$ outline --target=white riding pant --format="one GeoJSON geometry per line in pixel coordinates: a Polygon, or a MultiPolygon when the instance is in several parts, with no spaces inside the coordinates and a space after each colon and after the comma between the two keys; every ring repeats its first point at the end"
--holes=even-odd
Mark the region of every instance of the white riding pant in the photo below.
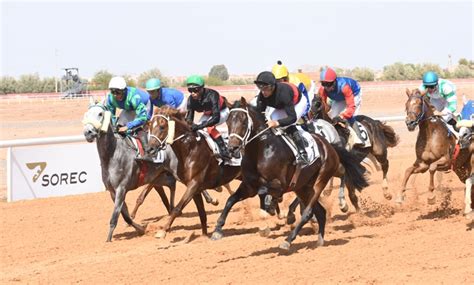
{"type": "MultiPolygon", "coordinates": [[[[346,101],[335,101],[331,100],[331,108],[328,114],[331,119],[337,116],[343,112],[346,108],[346,101]]],[[[358,115],[360,109],[361,103],[362,92],[361,92],[356,96],[354,96],[355,110],[354,114],[352,115],[354,116],[358,115]]]]}

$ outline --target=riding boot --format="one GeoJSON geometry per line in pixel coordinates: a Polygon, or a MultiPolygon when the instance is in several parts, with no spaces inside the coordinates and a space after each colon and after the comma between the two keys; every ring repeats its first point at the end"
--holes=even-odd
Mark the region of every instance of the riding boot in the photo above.
{"type": "Polygon", "coordinates": [[[297,129],[296,126],[291,126],[286,129],[286,131],[292,138],[294,142],[298,149],[297,164],[301,165],[305,165],[309,163],[308,155],[307,154],[305,148],[305,142],[303,138],[297,129]]]}
{"type": "Polygon", "coordinates": [[[223,139],[222,136],[217,137],[219,138],[214,139],[217,144],[218,145],[221,158],[226,161],[230,161],[231,160],[231,156],[223,139]]]}
{"type": "Polygon", "coordinates": [[[354,145],[352,145],[356,147],[359,146],[363,146],[364,144],[364,139],[361,134],[360,127],[359,129],[359,124],[356,123],[358,122],[354,120],[351,124],[352,127],[360,141],[361,142],[354,142],[354,145]]]}
{"type": "Polygon", "coordinates": [[[142,145],[143,150],[144,154],[143,155],[139,155],[134,159],[140,161],[144,161],[153,162],[153,158],[151,157],[149,153],[148,140],[147,132],[143,131],[139,131],[137,134],[137,138],[138,138],[142,145]]]}

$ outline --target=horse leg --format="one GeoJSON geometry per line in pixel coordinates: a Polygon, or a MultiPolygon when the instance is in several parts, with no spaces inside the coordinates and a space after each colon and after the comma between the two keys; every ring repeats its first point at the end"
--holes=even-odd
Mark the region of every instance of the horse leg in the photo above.
{"type": "Polygon", "coordinates": [[[195,194],[197,195],[194,195],[193,199],[197,208],[201,224],[202,230],[202,234],[203,236],[207,236],[207,216],[205,211],[205,207],[203,202],[202,197],[200,194],[195,194]]]}
{"type": "Polygon", "coordinates": [[[155,235],[156,238],[165,238],[166,234],[170,229],[173,222],[175,218],[181,215],[184,207],[190,202],[194,195],[200,195],[200,193],[196,193],[198,189],[199,183],[195,180],[191,180],[188,184],[186,190],[178,204],[172,209],[171,214],[167,216],[165,224],[162,229],[157,231],[155,235]]]}
{"type": "Polygon", "coordinates": [[[216,199],[212,198],[210,194],[209,194],[207,190],[203,190],[202,193],[202,194],[204,197],[207,203],[209,203],[215,206],[217,206],[219,203],[220,202],[216,199]]]}
{"type": "Polygon", "coordinates": [[[110,191],[111,197],[114,202],[114,210],[112,216],[110,220],[110,224],[109,233],[107,238],[107,242],[111,242],[113,232],[117,225],[119,212],[121,213],[127,224],[132,225],[135,229],[141,233],[144,233],[144,228],[141,226],[133,222],[129,215],[128,210],[125,203],[124,204],[126,191],[123,187],[118,187],[118,189],[110,191]]]}
{"type": "Polygon", "coordinates": [[[227,199],[226,204],[216,223],[216,226],[213,233],[211,237],[211,240],[218,240],[222,238],[223,237],[223,233],[222,229],[225,224],[226,219],[231,209],[237,202],[242,200],[248,197],[248,195],[244,195],[244,191],[246,190],[245,186],[246,187],[244,182],[242,182],[237,190],[227,199]]]}
{"type": "Polygon", "coordinates": [[[466,217],[471,217],[473,212],[473,210],[471,207],[472,202],[471,197],[472,193],[472,189],[474,178],[474,174],[470,174],[472,175],[466,179],[465,182],[465,204],[464,215],[466,215],[466,217]]]}
{"type": "MultiPolygon", "coordinates": [[[[300,220],[287,238],[279,247],[285,250],[289,250],[292,242],[294,240],[301,229],[313,216],[313,209],[318,201],[321,193],[324,188],[327,184],[329,180],[332,176],[332,172],[330,174],[327,168],[324,172],[324,168],[320,173],[316,182],[314,186],[314,193],[309,202],[307,203],[300,220]]],[[[310,192],[309,188],[302,191],[310,192]]]]}
{"type": "Polygon", "coordinates": [[[386,151],[384,155],[378,155],[376,156],[377,160],[380,164],[382,169],[383,174],[383,178],[382,185],[383,195],[385,199],[390,200],[392,199],[392,195],[388,190],[388,184],[387,175],[389,167],[389,161],[387,160],[387,156],[386,151]]]}
{"type": "Polygon", "coordinates": [[[153,186],[159,195],[164,205],[168,212],[169,215],[171,211],[171,209],[170,204],[166,195],[163,187],[158,185],[153,186]]]}
{"type": "Polygon", "coordinates": [[[295,223],[296,219],[294,212],[295,212],[297,207],[300,203],[300,201],[298,197],[296,197],[290,205],[288,210],[287,219],[287,224],[290,225],[294,223],[295,223]]]}
{"type": "Polygon", "coordinates": [[[115,189],[110,189],[109,192],[111,196],[112,201],[114,201],[114,208],[111,219],[109,224],[110,224],[108,236],[106,241],[109,242],[111,242],[114,229],[116,228],[118,217],[119,214],[121,209],[122,204],[117,202],[119,201],[116,199],[117,195],[116,194],[115,189]]]}
{"type": "MultiPolygon", "coordinates": [[[[344,176],[343,176],[340,178],[341,180],[338,194],[339,204],[340,210],[344,213],[345,213],[349,210],[348,205],[345,199],[345,192],[344,194],[345,185],[344,176]]],[[[348,186],[350,198],[352,203],[356,208],[358,211],[358,207],[357,196],[355,196],[355,204],[353,198],[351,195],[351,191],[349,186],[348,186]]],[[[355,191],[355,189],[352,189],[352,191],[355,191]]]]}
{"type": "Polygon", "coordinates": [[[329,182],[329,184],[323,192],[324,195],[326,196],[330,196],[332,192],[334,185],[333,187],[334,181],[334,177],[332,177],[329,182]]]}
{"type": "Polygon", "coordinates": [[[176,179],[173,175],[169,174],[168,176],[167,174],[167,180],[165,184],[163,184],[163,186],[167,186],[169,188],[170,192],[169,206],[169,210],[168,212],[169,214],[174,207],[174,204],[176,188],[176,179]]]}
{"type": "Polygon", "coordinates": [[[135,218],[138,208],[142,205],[146,197],[151,190],[151,188],[154,186],[150,184],[140,193],[140,194],[136,201],[136,204],[131,214],[131,218],[135,218]]]}
{"type": "Polygon", "coordinates": [[[399,192],[397,196],[397,198],[395,202],[400,204],[403,203],[404,198],[404,194],[406,190],[406,186],[410,177],[413,173],[422,173],[426,171],[429,167],[430,166],[422,162],[421,163],[417,160],[414,164],[405,171],[405,175],[402,184],[402,188],[399,192]]]}
{"type": "Polygon", "coordinates": [[[231,188],[229,183],[225,184],[224,183],[223,187],[226,188],[227,192],[228,190],[229,195],[232,195],[234,193],[231,188]]]}
{"type": "MultiPolygon", "coordinates": [[[[145,232],[145,227],[142,226],[138,224],[133,221],[129,214],[128,208],[126,203],[124,200],[121,211],[122,216],[128,225],[130,225],[134,227],[137,232],[141,235],[143,235],[145,232]]],[[[125,200],[125,197],[124,198],[125,200]]]]}
{"type": "Polygon", "coordinates": [[[323,246],[324,244],[325,227],[326,221],[326,212],[325,208],[321,205],[319,201],[318,201],[313,209],[313,213],[316,217],[318,223],[319,229],[318,237],[317,246],[323,246]]]}

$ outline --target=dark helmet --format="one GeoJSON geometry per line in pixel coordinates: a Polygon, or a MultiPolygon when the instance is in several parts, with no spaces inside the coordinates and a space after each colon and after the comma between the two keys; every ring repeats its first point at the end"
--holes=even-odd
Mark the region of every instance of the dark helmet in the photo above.
{"type": "Polygon", "coordinates": [[[276,79],[273,73],[268,71],[264,71],[259,74],[254,82],[255,84],[270,85],[275,85],[276,83],[276,79]]]}

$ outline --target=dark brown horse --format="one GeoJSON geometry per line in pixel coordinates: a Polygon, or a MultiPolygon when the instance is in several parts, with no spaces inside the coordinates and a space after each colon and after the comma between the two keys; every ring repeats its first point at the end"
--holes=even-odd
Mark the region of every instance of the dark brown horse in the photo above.
{"type": "Polygon", "coordinates": [[[434,175],[436,171],[447,171],[451,168],[452,162],[452,157],[455,147],[455,137],[448,131],[447,127],[440,116],[434,116],[433,107],[430,103],[426,93],[422,93],[417,88],[411,91],[407,88],[406,93],[408,98],[405,104],[406,110],[406,124],[409,131],[414,131],[417,125],[419,130],[416,142],[416,160],[411,167],[406,170],[401,189],[395,202],[402,203],[404,199],[404,194],[409,177],[414,173],[423,173],[429,170],[430,176],[430,183],[429,187],[430,195],[428,198],[428,204],[435,204],[434,183],[434,175]]]}
{"type": "MultiPolygon", "coordinates": [[[[354,146],[351,151],[358,159],[359,163],[367,157],[373,156],[381,166],[383,175],[382,188],[384,197],[389,201],[392,197],[392,196],[388,189],[388,184],[387,175],[389,167],[389,162],[387,158],[388,148],[390,147],[394,147],[399,143],[399,138],[393,128],[379,121],[363,115],[359,115],[354,117],[356,121],[360,122],[364,126],[368,133],[362,135],[367,135],[371,143],[371,146],[367,147],[354,146]]],[[[341,138],[343,145],[347,143],[349,134],[348,130],[340,122],[336,122],[327,115],[328,107],[322,100],[317,93],[312,101],[310,112],[311,116],[315,119],[322,119],[332,123],[335,127],[341,138]]]]}
{"type": "Polygon", "coordinates": [[[163,107],[156,110],[155,114],[150,123],[150,132],[156,139],[150,139],[149,146],[151,148],[163,147],[163,143],[171,140],[171,147],[177,159],[177,164],[176,169],[166,169],[175,174],[179,181],[187,186],[185,193],[176,206],[172,210],[161,230],[157,232],[156,237],[160,238],[164,237],[169,230],[175,218],[181,215],[182,211],[187,204],[193,199],[197,207],[201,223],[203,235],[207,235],[207,218],[201,194],[204,189],[212,189],[228,183],[240,175],[240,166],[219,165],[205,139],[198,134],[192,131],[184,119],[184,114],[175,109],[167,107],[163,107]],[[174,133],[169,130],[170,122],[173,121],[175,126],[174,133]],[[171,136],[175,136],[174,140],[171,136]]]}
{"type": "Polygon", "coordinates": [[[291,185],[296,168],[294,155],[284,141],[270,130],[266,129],[265,118],[263,114],[259,113],[242,98],[240,101],[235,102],[227,120],[229,131],[229,149],[234,155],[238,152],[243,151],[242,165],[242,182],[234,194],[229,197],[223,211],[218,219],[212,238],[214,240],[222,238],[223,234],[222,228],[233,205],[239,201],[255,196],[262,188],[266,188],[269,194],[276,199],[280,198],[282,193],[288,190],[294,191],[305,206],[301,220],[285,241],[279,246],[283,249],[288,249],[302,227],[314,214],[317,218],[319,226],[319,244],[323,244],[326,219],[325,215],[326,211],[318,200],[321,192],[335,172],[344,171],[349,185],[360,190],[368,185],[364,175],[365,169],[357,163],[353,157],[344,148],[336,149],[320,136],[312,135],[316,142],[320,157],[313,163],[301,169],[295,184],[291,185]],[[341,162],[345,168],[339,167],[341,162]]]}

